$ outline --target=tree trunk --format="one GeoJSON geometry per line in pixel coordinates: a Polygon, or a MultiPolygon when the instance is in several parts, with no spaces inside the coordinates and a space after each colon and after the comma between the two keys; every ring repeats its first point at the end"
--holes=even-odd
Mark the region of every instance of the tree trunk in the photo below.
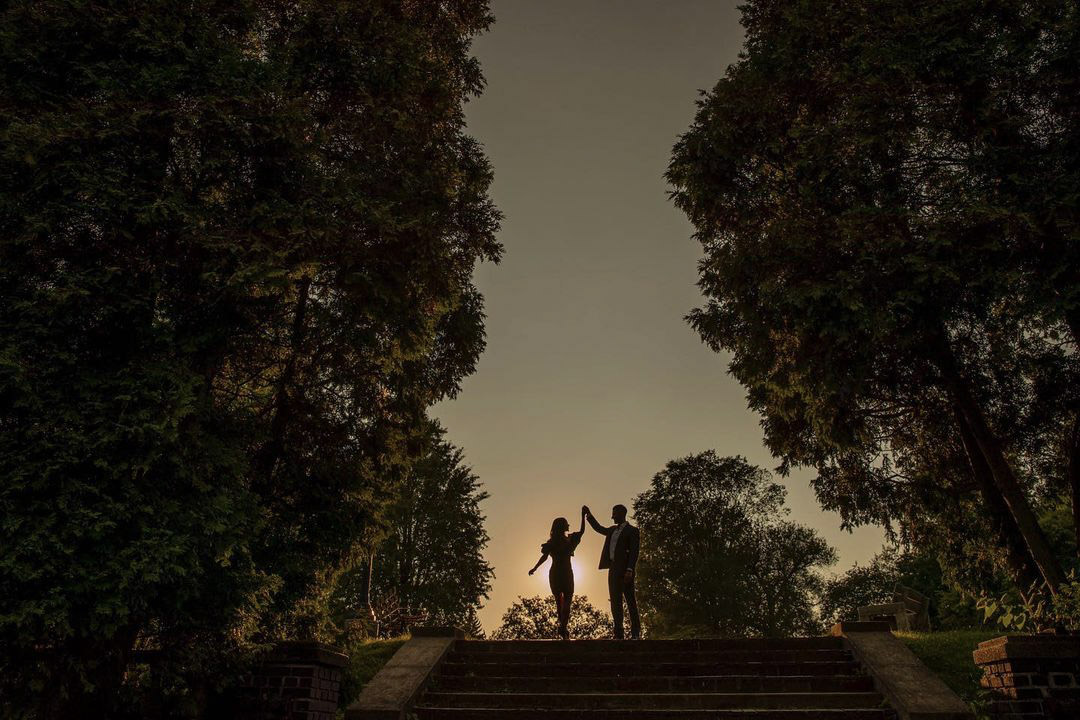
{"type": "Polygon", "coordinates": [[[305,325],[311,278],[305,274],[297,283],[297,295],[290,337],[290,347],[288,357],[276,384],[274,402],[274,413],[270,423],[269,439],[260,450],[255,461],[256,481],[269,485],[274,468],[284,448],[285,433],[291,418],[290,388],[295,382],[297,360],[301,351],[305,333],[305,325]]]}
{"type": "Polygon", "coordinates": [[[1064,579],[1064,574],[1005,455],[1000,442],[989,427],[981,408],[971,393],[967,381],[961,374],[946,338],[942,336],[937,338],[938,362],[946,388],[961,415],[965,420],[977,447],[990,470],[995,488],[1014,519],[1018,530],[1051,593],[1056,595],[1064,579]]]}
{"type": "Polygon", "coordinates": [[[969,466],[998,537],[998,541],[1005,549],[1013,580],[1024,597],[1027,599],[1030,588],[1040,582],[1042,576],[1022,539],[1022,534],[1008,508],[995,486],[991,471],[980,451],[963,414],[957,410],[956,414],[959,433],[969,462],[969,466]]]}
{"type": "Polygon", "coordinates": [[[372,601],[372,594],[373,576],[375,565],[376,550],[372,549],[369,554],[367,575],[365,585],[365,601],[369,616],[375,628],[375,636],[378,637],[379,633],[379,619],[375,611],[372,601]]]}

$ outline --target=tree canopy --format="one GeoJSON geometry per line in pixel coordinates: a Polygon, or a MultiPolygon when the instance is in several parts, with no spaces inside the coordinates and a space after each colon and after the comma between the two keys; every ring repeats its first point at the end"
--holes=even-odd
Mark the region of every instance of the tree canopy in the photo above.
{"type": "Polygon", "coordinates": [[[469,42],[492,21],[485,0],[427,3],[315,1],[287,2],[97,3],[80,0],[17,0],[0,9],[0,507],[0,695],[18,708],[39,697],[38,717],[104,716],[133,647],[161,650],[174,674],[205,685],[228,656],[281,636],[318,637],[326,630],[326,600],[335,576],[384,530],[382,513],[418,449],[427,406],[456,392],[484,346],[482,300],[471,280],[475,263],[499,258],[498,215],[487,195],[492,170],[477,143],[464,132],[463,105],[484,83],[469,42]]]}
{"type": "Polygon", "coordinates": [[[703,248],[699,283],[708,301],[688,318],[710,347],[732,353],[731,372],[747,388],[750,407],[761,413],[766,442],[787,469],[799,465],[817,468],[816,490],[826,508],[839,510],[847,523],[896,522],[918,534],[934,527],[963,535],[961,517],[976,517],[1018,583],[1038,578],[1053,593],[1066,577],[1033,507],[1041,495],[1073,497],[1074,518],[1080,518],[1080,406],[1077,396],[1080,293],[1078,201],[1080,184],[1080,22],[1074,3],[967,0],[819,4],[753,0],[743,7],[747,41],[744,55],[700,101],[695,121],[675,146],[668,173],[675,203],[689,215],[703,248]]]}
{"type": "Polygon", "coordinates": [[[785,519],[788,511],[784,506],[786,490],[765,471],[738,457],[721,457],[710,451],[671,461],[652,480],[650,488],[634,498],[634,516],[641,529],[642,543],[638,569],[638,592],[645,622],[651,634],[679,635],[694,631],[709,635],[774,637],[816,633],[819,628],[813,604],[822,582],[817,570],[836,561],[835,551],[813,530],[785,519]]]}

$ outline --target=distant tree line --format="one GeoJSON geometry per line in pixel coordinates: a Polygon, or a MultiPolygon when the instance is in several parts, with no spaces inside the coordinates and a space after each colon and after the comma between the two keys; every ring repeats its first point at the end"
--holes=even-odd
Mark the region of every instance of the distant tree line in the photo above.
{"type": "Polygon", "coordinates": [[[846,526],[883,523],[906,545],[937,557],[951,582],[977,595],[1004,581],[1027,600],[1075,593],[1076,538],[1080,528],[1080,19],[1073,2],[968,1],[811,4],[752,0],[742,10],[747,34],[745,54],[699,102],[695,121],[675,146],[667,175],[675,204],[686,212],[704,249],[699,283],[707,302],[688,317],[706,344],[731,355],[730,371],[747,389],[750,407],[761,414],[766,443],[786,470],[806,466],[818,471],[813,485],[824,508],[840,512],[846,526]],[[1052,540],[1048,519],[1063,507],[1070,554],[1052,540]]]}
{"type": "MultiPolygon", "coordinates": [[[[484,84],[469,41],[492,21],[484,0],[406,3],[389,1],[129,3],[21,0],[0,9],[0,522],[0,715],[71,719],[140,714],[130,691],[168,694],[156,704],[165,713],[195,717],[256,651],[284,637],[327,639],[336,631],[330,611],[338,579],[389,533],[401,559],[410,552],[410,503],[441,481],[468,517],[481,497],[449,447],[438,442],[427,460],[447,477],[417,476],[413,463],[432,447],[428,407],[457,393],[484,346],[482,299],[471,279],[476,263],[499,259],[498,214],[487,195],[492,171],[478,144],[465,133],[463,106],[484,84]],[[126,671],[138,650],[154,658],[142,674],[126,671]]],[[[472,577],[456,599],[421,597],[430,587],[421,576],[405,578],[416,599],[454,616],[486,591],[487,567],[470,557],[472,577]]]]}

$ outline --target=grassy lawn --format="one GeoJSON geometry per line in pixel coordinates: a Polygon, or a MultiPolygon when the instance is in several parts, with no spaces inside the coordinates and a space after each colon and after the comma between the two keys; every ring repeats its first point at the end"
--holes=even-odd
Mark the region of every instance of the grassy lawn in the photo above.
{"type": "Polygon", "coordinates": [[[364,686],[407,640],[407,636],[389,639],[366,640],[347,648],[349,663],[343,670],[338,716],[343,717],[345,708],[355,700],[364,686]]]}
{"type": "Polygon", "coordinates": [[[896,634],[928,668],[940,677],[948,686],[977,711],[981,692],[979,681],[982,673],[974,664],[972,654],[978,643],[1002,635],[1004,631],[992,629],[956,630],[926,633],[922,632],[901,632],[896,634]]]}

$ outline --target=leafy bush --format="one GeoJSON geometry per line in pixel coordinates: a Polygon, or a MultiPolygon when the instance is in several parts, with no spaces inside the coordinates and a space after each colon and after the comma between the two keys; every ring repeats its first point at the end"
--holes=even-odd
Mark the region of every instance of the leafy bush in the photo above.
{"type": "Polygon", "coordinates": [[[996,599],[985,596],[978,601],[978,607],[984,612],[984,622],[989,623],[993,620],[1002,630],[1018,632],[1041,632],[1046,630],[1059,629],[1075,632],[1080,630],[1080,580],[1075,571],[1070,571],[1067,582],[1061,585],[1057,594],[1052,596],[1034,585],[1024,596],[1013,589],[996,599]]]}
{"type": "MultiPolygon", "coordinates": [[[[496,640],[529,639],[553,639],[557,637],[558,624],[557,607],[552,596],[521,597],[507,609],[502,618],[501,624],[491,637],[496,640]]],[[[573,601],[568,625],[571,638],[579,639],[611,638],[613,632],[611,619],[608,614],[595,607],[583,596],[576,596],[573,601]]]]}

